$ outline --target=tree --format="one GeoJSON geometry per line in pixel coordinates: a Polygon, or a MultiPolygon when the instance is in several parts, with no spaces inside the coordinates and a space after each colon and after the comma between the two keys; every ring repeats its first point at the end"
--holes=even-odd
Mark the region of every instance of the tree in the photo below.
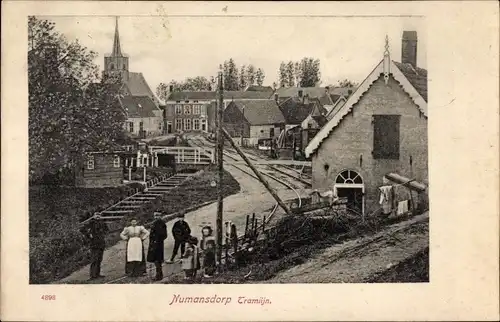
{"type": "Polygon", "coordinates": [[[299,68],[299,73],[300,83],[299,83],[301,87],[312,87],[317,86],[321,79],[320,68],[320,63],[319,59],[308,58],[306,57],[300,61],[299,68]]]}
{"type": "Polygon", "coordinates": [[[118,144],[124,137],[123,126],[125,118],[124,112],[118,104],[117,96],[120,85],[116,77],[109,77],[99,82],[99,69],[93,62],[97,55],[81,45],[76,41],[70,42],[61,34],[56,31],[54,23],[47,20],[40,20],[34,17],[28,17],[28,66],[29,118],[29,155],[30,181],[37,180],[48,174],[53,174],[65,168],[73,168],[75,159],[82,156],[85,151],[117,148],[118,144]]]}
{"type": "Polygon", "coordinates": [[[301,81],[300,74],[300,64],[299,62],[295,62],[294,65],[294,71],[295,85],[296,83],[298,87],[301,81]]]}
{"type": "Polygon", "coordinates": [[[247,86],[248,85],[247,83],[246,66],[244,65],[242,65],[239,74],[239,89],[244,90],[247,86]]]}
{"type": "Polygon", "coordinates": [[[256,72],[255,68],[251,63],[247,68],[247,84],[250,85],[255,85],[255,72],[256,72]]]}
{"type": "Polygon", "coordinates": [[[289,82],[287,75],[287,64],[284,64],[286,63],[282,61],[280,64],[279,71],[279,82],[281,87],[289,87],[289,82]]]}
{"type": "Polygon", "coordinates": [[[238,71],[235,64],[234,60],[231,58],[229,60],[224,62],[223,67],[224,90],[231,91],[238,90],[239,86],[238,77],[238,71]]]}
{"type": "Polygon", "coordinates": [[[357,87],[358,85],[359,84],[355,82],[347,79],[342,80],[338,81],[338,87],[357,87]]]}
{"type": "Polygon", "coordinates": [[[258,68],[255,75],[255,80],[258,86],[262,86],[265,78],[265,75],[262,69],[260,68],[258,68]]]}
{"type": "Polygon", "coordinates": [[[294,61],[289,61],[286,66],[285,73],[287,81],[289,87],[291,87],[295,86],[295,66],[293,62],[294,61]]]}

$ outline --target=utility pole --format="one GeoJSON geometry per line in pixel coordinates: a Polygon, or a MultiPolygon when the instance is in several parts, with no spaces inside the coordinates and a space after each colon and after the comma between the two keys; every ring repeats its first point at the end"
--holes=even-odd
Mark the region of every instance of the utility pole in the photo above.
{"type": "MultiPolygon", "coordinates": [[[[217,163],[218,173],[217,196],[218,203],[217,204],[216,232],[217,252],[217,261],[221,264],[222,254],[222,246],[223,234],[222,230],[223,222],[223,198],[222,193],[223,171],[223,146],[224,142],[223,125],[223,77],[221,71],[218,76],[219,77],[218,90],[218,101],[216,115],[217,113],[217,163]]],[[[218,265],[219,272],[223,265],[218,265]]]]}

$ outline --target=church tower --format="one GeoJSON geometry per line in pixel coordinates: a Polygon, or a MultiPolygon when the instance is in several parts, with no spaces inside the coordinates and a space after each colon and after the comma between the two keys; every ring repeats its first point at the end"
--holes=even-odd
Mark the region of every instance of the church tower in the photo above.
{"type": "Polygon", "coordinates": [[[129,80],[129,58],[123,54],[121,50],[119,33],[118,26],[118,17],[116,17],[115,26],[115,32],[114,36],[113,47],[111,55],[104,58],[104,77],[109,76],[114,76],[118,77],[125,83],[129,80]]]}

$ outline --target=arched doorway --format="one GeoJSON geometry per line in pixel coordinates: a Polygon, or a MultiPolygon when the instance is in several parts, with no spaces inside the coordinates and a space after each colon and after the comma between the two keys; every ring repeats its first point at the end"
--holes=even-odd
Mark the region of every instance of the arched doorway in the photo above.
{"type": "Polygon", "coordinates": [[[352,209],[364,215],[364,195],[365,187],[361,175],[357,172],[353,170],[344,170],[337,175],[334,186],[334,191],[337,196],[342,198],[347,198],[347,207],[352,209]]]}

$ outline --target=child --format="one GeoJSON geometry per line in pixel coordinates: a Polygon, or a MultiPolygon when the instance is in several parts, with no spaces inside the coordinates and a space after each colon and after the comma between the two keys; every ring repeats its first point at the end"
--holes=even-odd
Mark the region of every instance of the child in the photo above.
{"type": "Polygon", "coordinates": [[[205,251],[206,247],[206,242],[209,240],[213,240],[215,243],[215,239],[213,235],[213,230],[211,226],[204,226],[202,230],[202,237],[200,243],[200,249],[202,252],[205,251]]]}
{"type": "Polygon", "coordinates": [[[212,277],[215,272],[216,265],[215,252],[215,244],[214,240],[207,240],[205,244],[206,248],[205,249],[204,259],[203,263],[204,269],[204,278],[208,278],[212,277]]]}
{"type": "Polygon", "coordinates": [[[182,257],[182,268],[185,273],[185,280],[195,280],[197,270],[200,268],[199,251],[197,246],[198,242],[197,238],[191,236],[186,244],[186,248],[185,252],[182,257]]]}

